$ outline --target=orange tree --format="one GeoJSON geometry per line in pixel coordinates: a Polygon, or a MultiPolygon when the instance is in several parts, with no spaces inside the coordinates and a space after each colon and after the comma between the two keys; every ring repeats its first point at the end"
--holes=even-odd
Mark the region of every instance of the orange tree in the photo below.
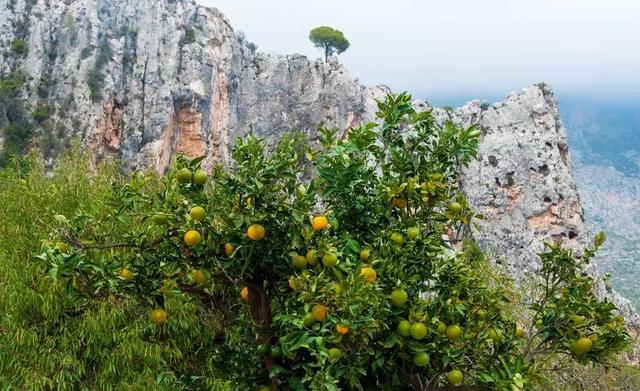
{"type": "Polygon", "coordinates": [[[369,124],[351,130],[343,140],[328,130],[321,130],[320,144],[311,148],[297,136],[285,136],[269,154],[259,139],[236,140],[231,167],[217,166],[208,174],[200,168],[201,159],[178,157],[172,170],[162,179],[136,172],[128,184],[115,186],[109,214],[97,215],[56,216],[58,226],[39,258],[47,265],[48,275],[76,302],[79,314],[88,302],[136,300],[149,325],[141,337],[150,344],[179,347],[175,364],[176,377],[189,380],[192,387],[208,384],[202,366],[217,367],[232,389],[334,390],[338,389],[433,390],[439,389],[528,390],[545,357],[565,354],[583,363],[607,363],[628,341],[624,321],[609,301],[595,299],[593,279],[581,272],[603,240],[602,235],[579,257],[553,244],[541,256],[542,266],[536,291],[523,303],[513,303],[510,280],[491,268],[476,245],[466,237],[475,216],[459,187],[458,168],[475,158],[480,130],[437,123],[430,112],[415,113],[406,93],[378,102],[381,125],[369,124]],[[178,303],[193,300],[199,325],[186,326],[178,303]],[[517,321],[511,310],[516,305],[528,314],[517,321]]]}

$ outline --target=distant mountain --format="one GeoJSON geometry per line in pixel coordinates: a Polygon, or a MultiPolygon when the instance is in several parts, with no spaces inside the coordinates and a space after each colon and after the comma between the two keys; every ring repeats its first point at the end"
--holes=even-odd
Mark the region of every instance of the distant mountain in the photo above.
{"type": "Polygon", "coordinates": [[[571,148],[578,151],[583,163],[614,167],[618,171],[627,176],[640,177],[640,99],[630,102],[620,102],[602,101],[581,97],[564,96],[560,95],[558,99],[561,116],[568,130],[571,148]]]}
{"type": "Polygon", "coordinates": [[[599,266],[603,272],[610,273],[612,286],[632,302],[636,309],[640,308],[640,286],[636,283],[640,273],[640,175],[640,103],[622,103],[600,102],[583,98],[567,97],[559,96],[560,113],[564,123],[568,130],[574,174],[589,231],[593,233],[603,230],[607,233],[609,238],[600,255],[599,266]]]}

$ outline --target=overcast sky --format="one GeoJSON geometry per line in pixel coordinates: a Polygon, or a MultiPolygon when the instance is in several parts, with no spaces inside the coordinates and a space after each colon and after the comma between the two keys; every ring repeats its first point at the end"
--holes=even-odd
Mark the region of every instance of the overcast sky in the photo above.
{"type": "Polygon", "coordinates": [[[479,96],[490,100],[535,82],[546,81],[560,94],[617,95],[640,96],[640,0],[630,0],[342,0],[196,0],[202,4],[216,7],[224,13],[236,30],[244,31],[248,39],[256,43],[260,50],[281,53],[302,53],[314,58],[322,55],[308,40],[308,30],[319,25],[329,25],[343,31],[352,44],[339,58],[363,84],[386,84],[396,91],[407,90],[419,97],[435,100],[458,96],[479,96]]]}

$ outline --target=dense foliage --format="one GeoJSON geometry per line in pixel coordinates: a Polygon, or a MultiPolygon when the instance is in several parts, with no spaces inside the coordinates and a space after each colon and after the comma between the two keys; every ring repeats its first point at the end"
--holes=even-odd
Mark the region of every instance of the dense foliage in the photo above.
{"type": "Polygon", "coordinates": [[[437,124],[429,112],[414,113],[408,95],[400,94],[378,104],[382,125],[369,124],[349,131],[345,138],[323,129],[320,146],[307,146],[299,136],[285,136],[270,154],[259,139],[238,140],[233,150],[234,165],[203,172],[200,159],[179,158],[166,177],[140,172],[125,181],[112,166],[91,169],[89,159],[63,160],[49,179],[33,157],[2,174],[1,181],[22,192],[0,190],[0,205],[8,211],[1,226],[0,283],[0,383],[39,389],[216,389],[220,390],[291,389],[433,390],[462,384],[458,389],[521,391],[546,382],[549,365],[567,359],[578,364],[612,365],[628,340],[624,322],[610,302],[594,298],[592,278],[581,272],[603,239],[600,235],[580,258],[554,244],[541,256],[542,268],[535,288],[519,303],[509,280],[490,266],[477,246],[466,236],[476,217],[458,187],[458,168],[475,157],[480,131],[437,124]],[[29,257],[43,238],[38,258],[29,257]]]}
{"type": "Polygon", "coordinates": [[[340,54],[349,48],[350,44],[342,32],[331,27],[327,26],[320,26],[310,30],[309,38],[315,47],[322,49],[324,53],[326,62],[328,57],[334,54],[340,54]]]}

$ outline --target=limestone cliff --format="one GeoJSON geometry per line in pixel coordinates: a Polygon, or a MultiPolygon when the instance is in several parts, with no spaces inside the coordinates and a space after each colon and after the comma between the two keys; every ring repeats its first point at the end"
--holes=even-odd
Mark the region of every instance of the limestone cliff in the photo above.
{"type": "MultiPolygon", "coordinates": [[[[59,143],[75,135],[98,154],[121,157],[132,168],[151,165],[163,172],[175,152],[206,156],[205,164],[228,161],[228,152],[235,138],[253,132],[273,142],[284,132],[298,128],[308,132],[312,139],[319,124],[346,129],[361,122],[374,120],[374,98],[384,96],[385,87],[361,87],[337,61],[313,61],[299,55],[277,55],[260,53],[238,36],[220,12],[183,0],[0,0],[0,45],[3,51],[0,73],[4,80],[24,78],[24,85],[16,92],[34,118],[34,139],[42,144],[44,139],[59,143]]],[[[531,86],[490,107],[475,101],[453,111],[435,110],[438,117],[467,125],[476,122],[482,130],[480,158],[464,172],[464,189],[474,206],[487,217],[476,237],[519,279],[538,266],[536,253],[542,249],[542,240],[560,241],[578,247],[586,243],[588,236],[569,161],[566,135],[552,94],[545,86],[531,86]]],[[[10,109],[0,107],[0,128],[12,121],[10,109]]],[[[610,295],[632,316],[624,300],[611,291],[610,295]]],[[[428,109],[426,102],[416,101],[417,109],[428,109]]],[[[55,153],[55,145],[46,144],[55,153]]]]}

